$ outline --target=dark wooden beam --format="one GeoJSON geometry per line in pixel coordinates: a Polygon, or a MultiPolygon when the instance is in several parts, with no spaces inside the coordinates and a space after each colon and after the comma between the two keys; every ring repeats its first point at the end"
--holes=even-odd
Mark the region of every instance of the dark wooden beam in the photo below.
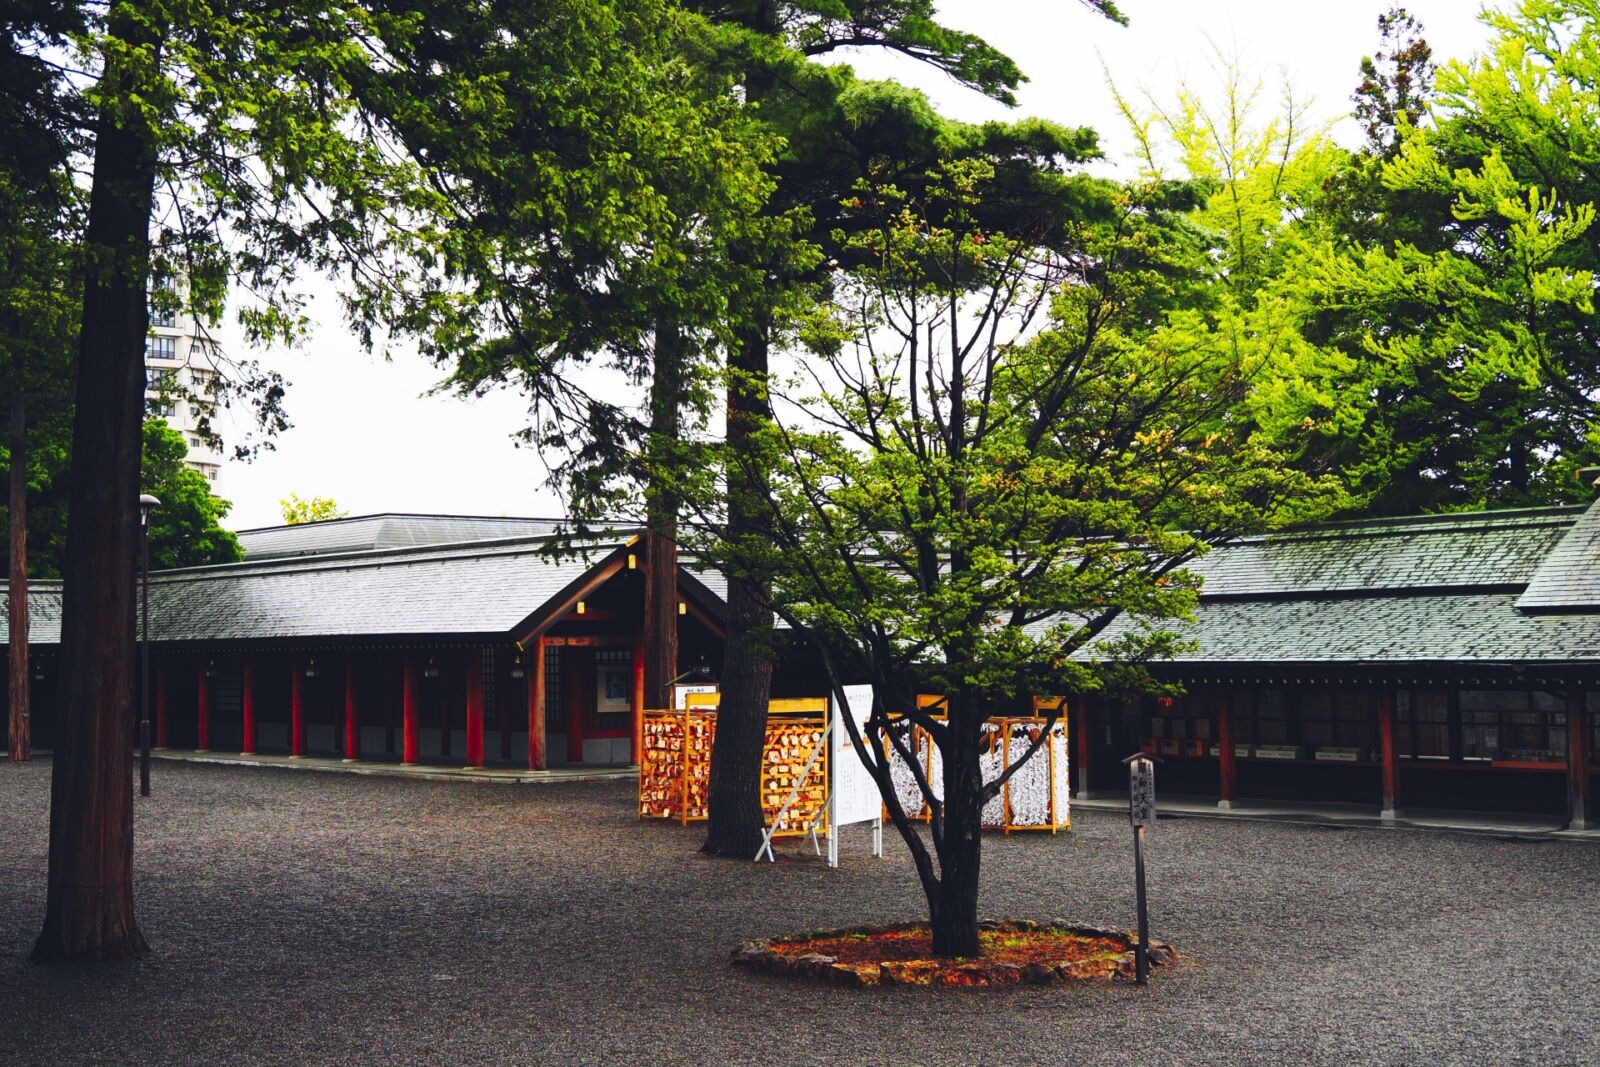
{"type": "Polygon", "coordinates": [[[1591,782],[1590,776],[1589,737],[1587,728],[1584,692],[1574,689],[1567,692],[1567,711],[1568,739],[1567,748],[1569,829],[1588,829],[1591,782]]]}
{"type": "Polygon", "coordinates": [[[1393,821],[1397,816],[1399,796],[1399,780],[1397,754],[1394,735],[1394,689],[1386,688],[1379,693],[1379,732],[1382,793],[1381,798],[1380,818],[1386,821],[1393,821]]]}
{"type": "Polygon", "coordinates": [[[1218,807],[1224,809],[1231,808],[1236,798],[1236,764],[1231,699],[1227,694],[1218,697],[1216,705],[1218,722],[1217,736],[1219,752],[1219,796],[1218,807]]]}

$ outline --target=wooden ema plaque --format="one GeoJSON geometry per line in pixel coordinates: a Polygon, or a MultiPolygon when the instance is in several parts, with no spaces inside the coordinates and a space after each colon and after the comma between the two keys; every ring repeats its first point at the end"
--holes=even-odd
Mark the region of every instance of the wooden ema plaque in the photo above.
{"type": "Polygon", "coordinates": [[[643,749],[640,764],[638,813],[640,818],[678,819],[682,824],[707,819],[707,795],[709,782],[711,747],[715,724],[715,712],[696,709],[644,711],[642,718],[643,749]]]}
{"type": "MultiPolygon", "coordinates": [[[[638,815],[639,819],[672,819],[684,824],[706,820],[711,757],[717,713],[714,709],[697,707],[684,710],[649,710],[642,713],[643,749],[640,764],[638,815]]],[[[820,752],[806,774],[807,762],[820,744],[826,724],[826,702],[818,700],[773,700],[767,723],[759,791],[768,825],[798,784],[796,797],[778,826],[776,836],[795,836],[804,834],[827,800],[828,752],[820,752]]],[[[827,829],[825,819],[818,832],[827,829]]]]}
{"type": "MultiPolygon", "coordinates": [[[[1033,758],[1014,775],[984,809],[983,826],[1008,833],[1014,830],[1058,830],[1071,828],[1068,782],[1068,723],[1063,715],[1033,758]]],[[[982,765],[985,782],[997,779],[1015,759],[1020,759],[1048,722],[1046,714],[1060,705],[1059,697],[1034,697],[1035,716],[992,717],[984,726],[982,765]]],[[[914,755],[936,798],[942,798],[942,759],[928,732],[902,718],[893,726],[914,755]]],[[[932,813],[911,771],[890,745],[888,755],[891,777],[904,812],[911,818],[927,822],[932,813]]],[[[917,697],[919,708],[944,718],[935,711],[944,698],[922,694],[917,697]]]]}

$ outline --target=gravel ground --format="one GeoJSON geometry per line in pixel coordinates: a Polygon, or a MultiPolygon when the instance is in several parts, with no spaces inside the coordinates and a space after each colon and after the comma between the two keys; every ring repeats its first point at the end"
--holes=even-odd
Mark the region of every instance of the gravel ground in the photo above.
{"type": "MultiPolygon", "coordinates": [[[[919,893],[902,847],[873,861],[863,830],[848,831],[839,871],[792,851],[776,865],[714,861],[697,856],[698,829],[635,823],[630,786],[608,783],[516,788],[158,763],[157,797],[139,804],[137,910],[155,954],[133,965],[39,968],[24,961],[42,914],[48,766],[0,767],[0,1064],[386,1063],[403,1064],[631,1063],[1584,1064],[1600,1063],[1599,849],[1590,844],[1208,820],[1165,820],[1150,836],[1153,931],[1189,957],[1142,990],[1123,985],[993,990],[840,989],[748,974],[728,964],[729,949],[746,937],[920,916],[919,893]]],[[[987,839],[984,913],[1132,924],[1131,852],[1125,817],[1081,812],[1073,834],[987,839]]]]}

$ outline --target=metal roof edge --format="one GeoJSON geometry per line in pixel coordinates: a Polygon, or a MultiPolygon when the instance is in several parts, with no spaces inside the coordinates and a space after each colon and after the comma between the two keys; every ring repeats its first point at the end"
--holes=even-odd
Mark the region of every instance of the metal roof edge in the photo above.
{"type": "Polygon", "coordinates": [[[1235,603],[1246,602],[1285,603],[1299,601],[1406,599],[1428,596],[1519,595],[1526,587],[1526,583],[1502,583],[1471,585],[1431,585],[1396,587],[1370,587],[1323,590],[1299,590],[1292,592],[1268,593],[1226,593],[1206,594],[1202,585],[1198,598],[1200,603],[1235,603]]]}
{"type": "MultiPolygon", "coordinates": [[[[249,576],[249,572],[276,573],[384,565],[409,556],[425,562],[428,557],[455,558],[491,550],[495,555],[516,554],[512,549],[567,540],[565,533],[516,537],[350,550],[346,551],[288,556],[151,571],[153,584],[164,584],[222,576],[249,576]]],[[[578,541],[584,546],[610,550],[636,541],[640,534],[619,530],[615,536],[578,541]]]]}
{"type": "Polygon", "coordinates": [[[1217,547],[1282,539],[1312,540],[1369,535],[1376,536],[1402,528],[1415,527],[1421,532],[1443,527],[1474,530],[1508,526],[1526,526],[1561,525],[1568,517],[1575,518],[1589,509],[1588,503],[1534,507],[1333,520],[1285,527],[1275,530],[1244,534],[1220,541],[1217,547]]]}
{"type": "MultiPolygon", "coordinates": [[[[320,520],[304,523],[282,523],[259,527],[245,528],[231,531],[236,535],[291,529],[334,526],[340,524],[396,518],[411,518],[453,520],[523,522],[547,522],[566,525],[574,524],[570,517],[520,516],[497,516],[443,513],[385,511],[374,513],[320,520]]],[[[640,520],[621,520],[626,524],[635,524],[640,520]]]]}

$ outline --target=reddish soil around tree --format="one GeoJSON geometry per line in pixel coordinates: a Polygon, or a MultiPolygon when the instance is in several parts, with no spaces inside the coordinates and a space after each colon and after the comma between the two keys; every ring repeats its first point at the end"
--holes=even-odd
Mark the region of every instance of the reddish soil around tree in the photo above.
{"type": "MultiPolygon", "coordinates": [[[[1076,962],[1096,956],[1121,955],[1129,947],[1119,939],[1079,935],[1051,929],[1032,931],[985,930],[980,933],[981,959],[1020,966],[1037,962],[1045,963],[1076,962]]],[[[795,957],[813,953],[833,957],[837,962],[856,963],[933,959],[931,932],[923,927],[876,933],[770,942],[772,951],[795,957]]]]}
{"type": "MultiPolygon", "coordinates": [[[[852,985],[900,984],[975,986],[1051,983],[1072,980],[1132,978],[1134,967],[1134,938],[1127,932],[1057,922],[1042,924],[1026,920],[983,923],[980,932],[981,957],[973,959],[941,959],[933,957],[931,935],[926,924],[859,928],[744,943],[734,954],[735,962],[760,970],[852,985]]],[[[1151,942],[1151,963],[1160,965],[1174,960],[1177,954],[1164,943],[1151,942]]]]}

